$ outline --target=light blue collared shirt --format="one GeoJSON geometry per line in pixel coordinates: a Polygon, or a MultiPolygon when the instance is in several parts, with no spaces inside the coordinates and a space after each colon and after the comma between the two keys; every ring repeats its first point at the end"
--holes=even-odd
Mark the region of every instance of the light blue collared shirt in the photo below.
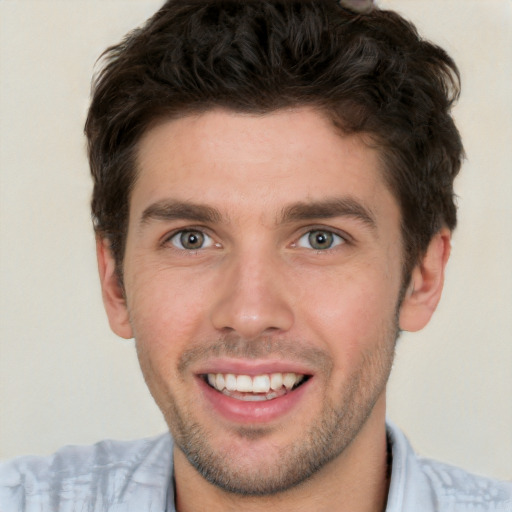
{"type": "MultiPolygon", "coordinates": [[[[22,457],[0,464],[0,512],[175,512],[173,482],[173,443],[170,435],[166,434],[159,437],[128,442],[103,441],[88,447],[65,447],[49,457],[22,457]]],[[[416,456],[401,430],[389,423],[387,429],[393,455],[392,472],[386,512],[512,512],[512,484],[473,475],[458,468],[416,456]]]]}

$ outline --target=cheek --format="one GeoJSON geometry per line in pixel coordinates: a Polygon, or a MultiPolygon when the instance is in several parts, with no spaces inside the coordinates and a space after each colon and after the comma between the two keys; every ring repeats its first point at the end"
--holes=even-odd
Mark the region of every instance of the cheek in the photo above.
{"type": "Polygon", "coordinates": [[[327,350],[331,352],[335,359],[344,361],[353,359],[376,346],[389,337],[393,337],[396,323],[396,308],[399,286],[396,278],[391,279],[391,274],[383,271],[376,264],[369,266],[356,268],[331,274],[328,279],[324,279],[322,287],[305,285],[309,292],[303,291],[297,304],[301,304],[299,316],[300,325],[307,329],[313,329],[312,335],[319,339],[323,339],[327,350]]]}
{"type": "Polygon", "coordinates": [[[208,295],[204,281],[190,278],[178,272],[173,272],[168,269],[143,270],[137,273],[127,291],[129,313],[135,337],[139,346],[154,357],[159,358],[166,358],[183,349],[183,345],[199,336],[203,328],[207,316],[205,310],[206,306],[205,299],[208,295]]]}
{"type": "Polygon", "coordinates": [[[204,315],[198,296],[190,288],[177,283],[168,273],[162,272],[149,276],[147,272],[141,272],[134,281],[131,290],[127,290],[127,295],[133,299],[129,303],[130,317],[136,344],[138,358],[144,377],[152,395],[162,410],[169,409],[169,386],[171,382],[176,383],[181,378],[176,369],[181,355],[189,343],[200,336],[198,320],[204,315]]]}

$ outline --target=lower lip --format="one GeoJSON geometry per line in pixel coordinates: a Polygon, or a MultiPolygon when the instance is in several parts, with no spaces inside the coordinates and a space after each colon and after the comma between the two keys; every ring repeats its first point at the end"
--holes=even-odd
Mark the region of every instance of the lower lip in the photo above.
{"type": "Polygon", "coordinates": [[[297,406],[312,385],[312,378],[310,378],[304,383],[292,391],[280,397],[274,399],[263,401],[246,401],[240,400],[227,396],[211,387],[199,376],[197,379],[203,395],[216,412],[220,414],[222,417],[231,422],[246,424],[251,423],[266,423],[275,420],[288,413],[297,406]]]}

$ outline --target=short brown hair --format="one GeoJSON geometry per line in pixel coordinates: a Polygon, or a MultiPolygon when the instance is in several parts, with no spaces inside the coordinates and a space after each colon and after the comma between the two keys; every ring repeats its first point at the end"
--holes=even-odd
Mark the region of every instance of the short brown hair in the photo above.
{"type": "Polygon", "coordinates": [[[426,249],[431,238],[444,225],[453,230],[456,224],[453,181],[460,168],[463,152],[461,140],[449,111],[459,94],[459,75],[456,65],[443,49],[421,38],[413,25],[394,12],[374,8],[364,14],[353,12],[334,1],[302,0],[169,0],[145,25],[132,32],[119,44],[108,49],[104,55],[105,65],[94,82],[92,100],[85,128],[94,187],[92,206],[94,225],[98,234],[109,239],[118,267],[122,266],[128,219],[130,192],[136,180],[136,157],[138,141],[152,123],[161,118],[173,118],[218,107],[249,113],[268,113],[285,107],[312,106],[325,113],[343,133],[360,133],[380,151],[386,179],[401,208],[406,274],[426,249]]]}

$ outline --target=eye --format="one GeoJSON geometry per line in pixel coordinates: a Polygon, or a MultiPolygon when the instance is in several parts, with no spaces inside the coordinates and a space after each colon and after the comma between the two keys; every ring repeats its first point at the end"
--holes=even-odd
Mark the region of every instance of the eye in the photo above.
{"type": "Polygon", "coordinates": [[[169,240],[174,247],[183,250],[197,250],[209,247],[213,245],[213,239],[201,231],[193,230],[183,230],[174,234],[169,240]]]}
{"type": "Polygon", "coordinates": [[[312,230],[302,236],[299,240],[297,244],[299,247],[310,248],[317,250],[326,250],[342,244],[346,241],[341,236],[326,230],[312,230]]]}

